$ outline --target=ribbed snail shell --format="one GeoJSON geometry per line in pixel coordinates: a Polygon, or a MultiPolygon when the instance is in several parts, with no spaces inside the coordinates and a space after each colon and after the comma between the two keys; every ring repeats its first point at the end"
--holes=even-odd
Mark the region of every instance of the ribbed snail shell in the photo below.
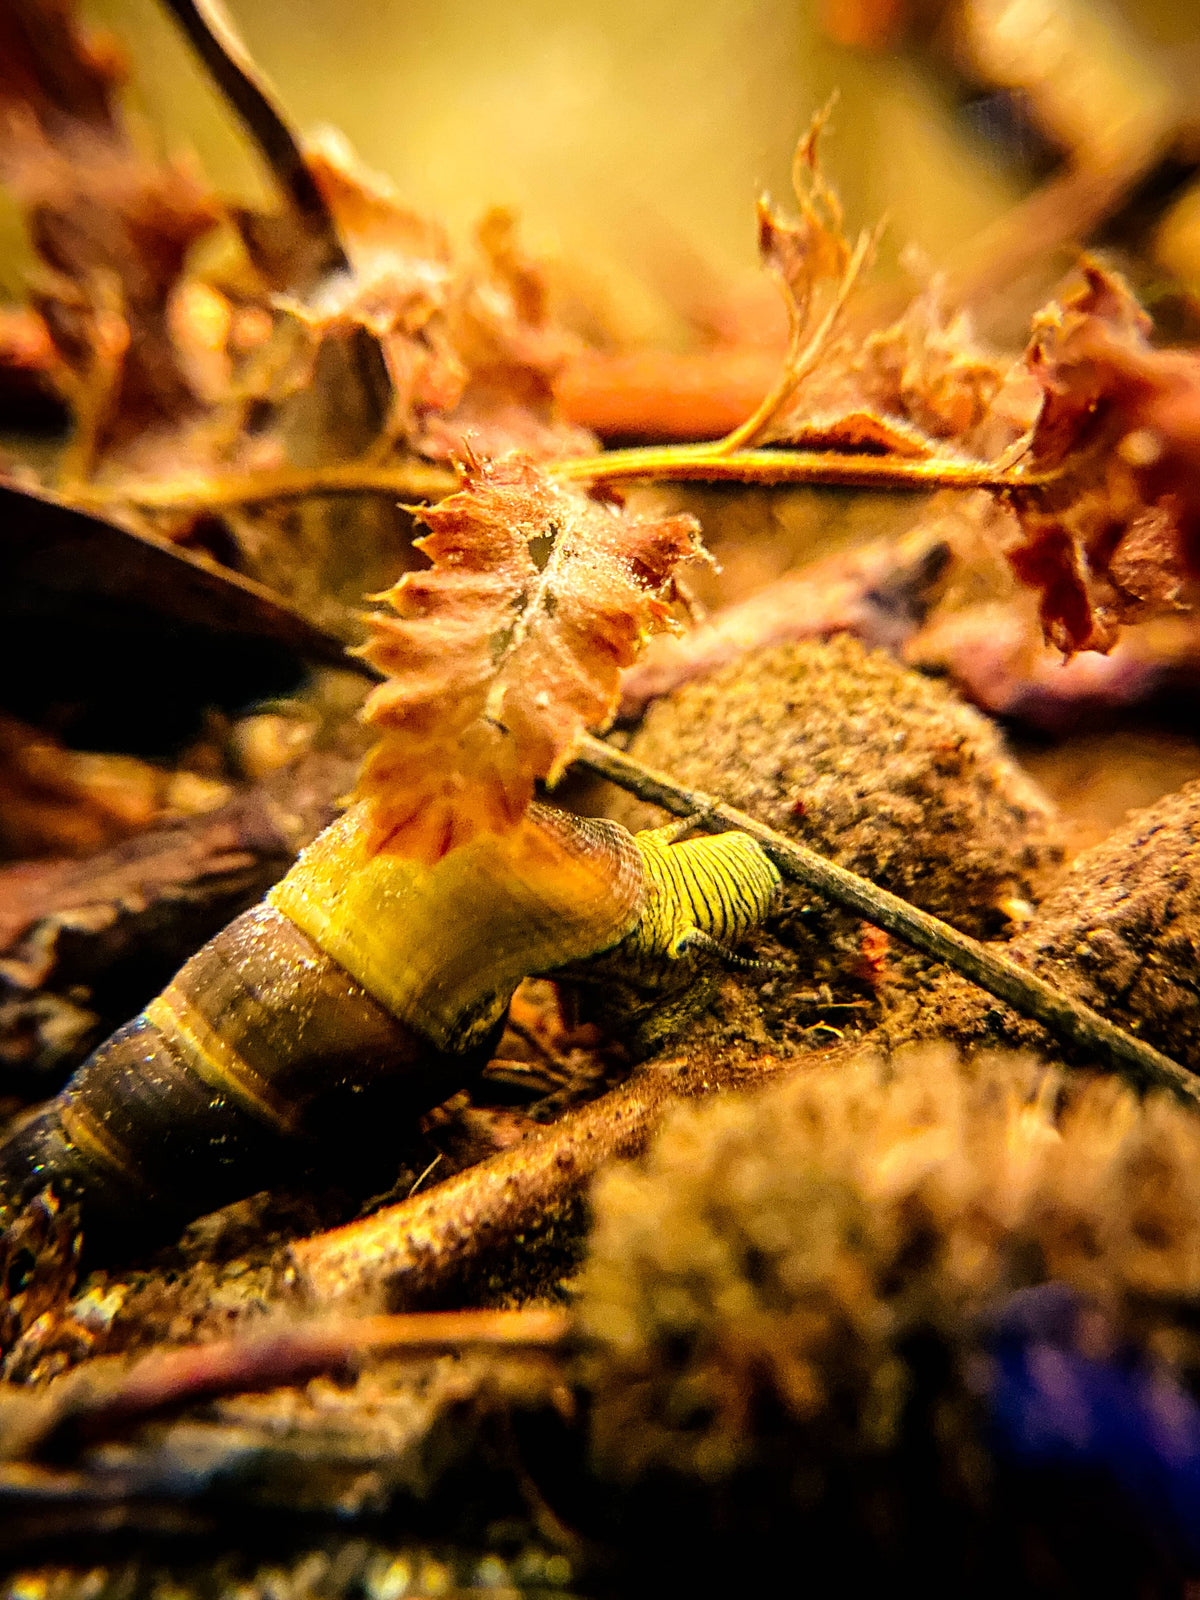
{"type": "Polygon", "coordinates": [[[85,1228],[97,1234],[150,1221],[160,1230],[266,1186],[334,1140],[352,1140],[366,1114],[398,1127],[459,1089],[486,1060],[512,994],[522,978],[609,950],[637,927],[645,896],[642,859],[631,835],[617,824],[580,819],[536,804],[512,835],[479,838],[430,867],[366,849],[364,813],[354,808],[322,833],[260,905],[243,914],[198,952],[138,1017],[97,1048],[55,1099],[0,1146],[0,1195],[9,1213],[46,1187],[81,1206],[85,1228]]]}

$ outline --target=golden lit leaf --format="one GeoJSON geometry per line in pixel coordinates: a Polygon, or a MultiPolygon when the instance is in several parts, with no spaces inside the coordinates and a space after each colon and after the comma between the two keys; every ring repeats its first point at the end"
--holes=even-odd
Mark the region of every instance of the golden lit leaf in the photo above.
{"type": "Polygon", "coordinates": [[[372,614],[365,657],[389,676],[368,701],[365,717],[382,735],[365,766],[358,792],[372,803],[374,846],[432,861],[481,832],[502,832],[516,825],[532,795],[535,778],[555,779],[569,762],[574,742],[582,730],[606,727],[616,707],[621,675],[650,635],[673,625],[669,604],[676,565],[701,553],[696,522],[689,516],[642,520],[551,481],[526,458],[514,456],[493,464],[473,464],[460,492],[419,514],[432,530],[419,544],[434,564],[426,571],[406,574],[385,597],[392,611],[372,614]]]}

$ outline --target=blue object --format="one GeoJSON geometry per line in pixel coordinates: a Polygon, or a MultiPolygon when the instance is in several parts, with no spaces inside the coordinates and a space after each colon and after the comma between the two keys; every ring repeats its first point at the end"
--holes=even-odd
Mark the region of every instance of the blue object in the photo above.
{"type": "Polygon", "coordinates": [[[1200,1570],[1200,1406],[1169,1368],[1152,1364],[1135,1348],[1095,1353],[1080,1347],[1084,1318],[1099,1316],[1089,1303],[1065,1284],[1051,1283],[1013,1293],[991,1325],[990,1352],[995,1362],[988,1396],[996,1455],[1014,1466],[1102,1475],[1114,1486],[1148,1528],[1189,1570],[1200,1570]]]}

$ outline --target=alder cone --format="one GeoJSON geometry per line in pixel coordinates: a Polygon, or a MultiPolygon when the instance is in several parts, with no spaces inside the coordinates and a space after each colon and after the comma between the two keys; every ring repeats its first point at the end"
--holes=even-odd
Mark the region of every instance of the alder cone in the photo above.
{"type": "Polygon", "coordinates": [[[1200,996],[1197,992],[1197,972],[1200,961],[1200,783],[1193,783],[1134,816],[1106,840],[1078,857],[1070,874],[1015,944],[1027,962],[1086,1002],[1128,1025],[1195,1068],[1200,1065],[1200,996]]]}
{"type": "MultiPolygon", "coordinates": [[[[630,746],[630,753],[686,785],[709,791],[971,934],[995,936],[1005,928],[1014,900],[1038,901],[1064,859],[1051,802],[1006,754],[997,729],[945,687],[842,635],[831,640],[785,645],[747,658],[654,704],[630,746]]],[[[649,825],[649,809],[624,803],[613,811],[634,828],[649,825]]]]}
{"type": "Polygon", "coordinates": [[[1119,1080],[1065,1075],[1028,1055],[982,1054],[965,1063],[944,1046],[928,1044],[887,1060],[863,1050],[831,1071],[800,1071],[756,1094],[723,1095],[672,1112],[644,1159],[610,1168],[593,1191],[594,1226],[577,1302],[594,1471],[619,1488],[621,1540],[639,1556],[620,1593],[734,1593],[750,1559],[762,1570],[803,1559],[805,1596],[890,1593],[904,1586],[924,1596],[1166,1596],[1184,1592],[1173,1559],[1195,1571],[1194,1490],[1171,1500],[1195,1408],[1196,1341],[1190,1310],[1200,1283],[1200,1120],[1162,1092],[1144,1098],[1119,1080]],[[1108,1470],[1103,1456],[1109,1404],[1120,1414],[1121,1448],[1143,1477],[1108,1470]]]}
{"type": "MultiPolygon", "coordinates": [[[[1069,873],[1010,947],[1014,957],[1060,990],[1089,1005],[1191,1069],[1200,1071],[1200,996],[1197,973],[1200,950],[1200,783],[1192,783],[1132,816],[1109,837],[1074,859],[1069,873]]],[[[1047,1033],[980,992],[952,973],[935,976],[928,989],[901,1006],[888,1027],[894,1044],[936,1033],[969,1046],[1018,1043],[1048,1048],[1047,1033]]],[[[1061,1043],[1048,1045],[1059,1055],[1061,1043]]]]}

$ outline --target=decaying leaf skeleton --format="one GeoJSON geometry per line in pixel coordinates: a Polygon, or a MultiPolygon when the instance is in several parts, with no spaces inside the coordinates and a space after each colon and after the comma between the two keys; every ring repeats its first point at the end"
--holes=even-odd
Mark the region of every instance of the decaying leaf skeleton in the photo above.
{"type": "Polygon", "coordinates": [[[697,957],[722,954],[768,915],[781,879],[757,843],[739,832],[679,842],[676,826],[633,835],[614,822],[581,819],[535,802],[513,832],[481,835],[431,865],[369,849],[366,807],[356,805],[317,838],[278,885],[195,955],[142,1013],[96,1049],[57,1098],[0,1146],[0,1198],[9,1215],[46,1187],[79,1206],[91,1240],[150,1221],[157,1232],[268,1185],[336,1139],[352,1140],[365,1115],[400,1120],[426,1111],[463,1085],[489,1057],[520,979],[604,955],[605,965],[647,987],[696,970],[697,957]]]}

